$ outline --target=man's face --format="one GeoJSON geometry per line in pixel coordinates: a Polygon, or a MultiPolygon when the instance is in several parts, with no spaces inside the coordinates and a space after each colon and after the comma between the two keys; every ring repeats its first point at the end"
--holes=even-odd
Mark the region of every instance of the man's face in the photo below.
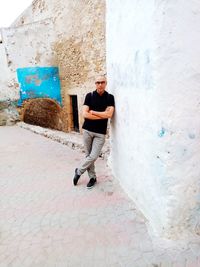
{"type": "Polygon", "coordinates": [[[104,78],[106,77],[100,76],[98,77],[97,78],[95,82],[96,88],[98,93],[101,95],[104,93],[107,83],[106,79],[104,78]]]}

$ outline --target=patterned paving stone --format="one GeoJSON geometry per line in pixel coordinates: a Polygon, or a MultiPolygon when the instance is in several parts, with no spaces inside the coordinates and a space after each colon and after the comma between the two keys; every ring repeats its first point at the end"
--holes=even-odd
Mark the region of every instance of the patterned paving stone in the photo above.
{"type": "Polygon", "coordinates": [[[88,179],[87,174],[83,175],[75,188],[72,183],[72,179],[76,165],[83,156],[79,151],[72,150],[66,146],[21,128],[15,126],[11,127],[0,127],[0,187],[1,197],[0,224],[0,267],[90,267],[196,267],[200,266],[199,254],[200,248],[200,242],[193,242],[188,246],[183,247],[176,243],[171,241],[166,245],[148,234],[148,229],[146,220],[136,208],[134,204],[123,191],[116,180],[112,177],[111,173],[104,160],[99,159],[97,164],[98,182],[93,190],[87,190],[86,186],[88,179]]]}

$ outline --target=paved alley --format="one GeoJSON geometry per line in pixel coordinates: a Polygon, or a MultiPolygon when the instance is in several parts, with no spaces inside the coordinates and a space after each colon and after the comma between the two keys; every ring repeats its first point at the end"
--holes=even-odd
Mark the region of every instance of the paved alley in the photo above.
{"type": "Polygon", "coordinates": [[[83,174],[76,188],[72,184],[74,169],[83,156],[79,151],[73,150],[64,145],[16,126],[11,127],[0,127],[0,242],[0,267],[104,267],[108,266],[113,267],[196,267],[200,266],[200,245],[194,242],[187,246],[181,245],[177,247],[169,245],[163,246],[155,238],[154,242],[148,232],[145,219],[137,210],[133,203],[123,191],[117,181],[112,175],[104,160],[99,158],[97,166],[98,184],[91,190],[86,190],[87,174],[83,174]]]}

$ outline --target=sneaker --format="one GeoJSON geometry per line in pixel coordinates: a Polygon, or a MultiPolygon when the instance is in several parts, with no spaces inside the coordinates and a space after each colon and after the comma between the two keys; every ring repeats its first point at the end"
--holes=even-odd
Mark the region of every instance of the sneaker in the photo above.
{"type": "Polygon", "coordinates": [[[75,172],[75,174],[73,179],[73,183],[75,187],[76,186],[81,175],[80,176],[77,172],[78,170],[76,167],[75,172]]]}
{"type": "Polygon", "coordinates": [[[91,178],[87,185],[87,188],[90,189],[94,186],[97,180],[95,179],[97,178],[91,178]]]}

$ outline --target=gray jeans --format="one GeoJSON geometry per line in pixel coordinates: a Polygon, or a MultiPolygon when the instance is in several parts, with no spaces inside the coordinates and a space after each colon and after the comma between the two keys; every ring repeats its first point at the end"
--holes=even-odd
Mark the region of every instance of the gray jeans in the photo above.
{"type": "Polygon", "coordinates": [[[88,131],[87,130],[83,130],[83,139],[86,156],[85,160],[83,161],[81,165],[78,169],[78,173],[81,174],[83,174],[87,169],[90,180],[92,178],[96,178],[95,167],[94,163],[97,159],[100,154],[102,148],[105,142],[105,136],[106,135],[88,131]]]}

